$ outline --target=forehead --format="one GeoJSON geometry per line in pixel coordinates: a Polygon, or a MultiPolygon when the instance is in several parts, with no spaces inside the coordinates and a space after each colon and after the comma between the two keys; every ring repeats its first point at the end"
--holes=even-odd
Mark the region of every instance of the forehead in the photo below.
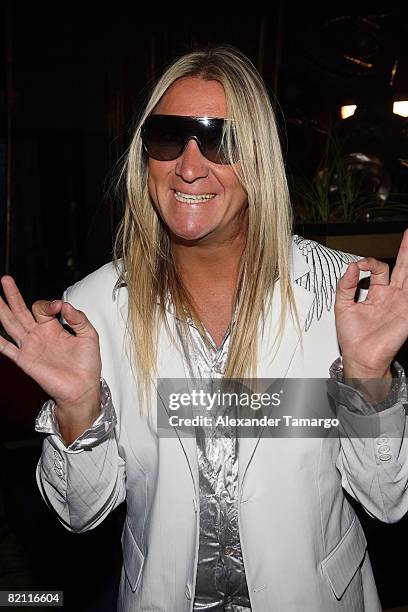
{"type": "Polygon", "coordinates": [[[200,117],[204,116],[225,118],[227,115],[226,98],[223,86],[217,81],[213,80],[209,81],[196,77],[185,77],[177,80],[171,85],[161,99],[155,110],[155,113],[188,116],[195,116],[200,117]]]}

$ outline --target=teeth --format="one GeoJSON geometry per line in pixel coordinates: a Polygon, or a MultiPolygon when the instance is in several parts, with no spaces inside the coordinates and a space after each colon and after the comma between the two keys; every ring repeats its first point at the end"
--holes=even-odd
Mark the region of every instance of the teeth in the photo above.
{"type": "Polygon", "coordinates": [[[183,202],[192,203],[204,201],[207,201],[215,197],[216,194],[196,194],[198,195],[186,194],[181,192],[175,191],[175,197],[178,201],[183,202]]]}

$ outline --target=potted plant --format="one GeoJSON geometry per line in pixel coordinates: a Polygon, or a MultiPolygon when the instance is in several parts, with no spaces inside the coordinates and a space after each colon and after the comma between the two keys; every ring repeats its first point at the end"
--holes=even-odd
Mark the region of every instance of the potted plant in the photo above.
{"type": "Polygon", "coordinates": [[[335,249],[365,255],[370,255],[383,259],[393,259],[396,255],[404,229],[408,226],[408,205],[401,194],[391,193],[391,180],[381,156],[364,153],[352,153],[344,154],[334,136],[329,133],[324,154],[315,174],[311,179],[299,175],[291,178],[291,186],[296,232],[305,237],[313,239],[335,249]]]}

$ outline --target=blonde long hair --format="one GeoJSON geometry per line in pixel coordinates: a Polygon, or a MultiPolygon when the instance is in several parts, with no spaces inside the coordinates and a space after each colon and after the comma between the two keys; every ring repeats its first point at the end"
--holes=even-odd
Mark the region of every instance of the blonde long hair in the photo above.
{"type": "MultiPolygon", "coordinates": [[[[142,148],[141,127],[171,85],[178,79],[189,76],[218,81],[222,84],[226,96],[228,117],[234,121],[240,163],[235,165],[238,176],[248,195],[248,232],[236,290],[237,317],[231,338],[225,376],[238,378],[256,375],[258,325],[263,324],[277,277],[280,281],[281,297],[281,314],[277,329],[277,346],[281,341],[288,305],[297,318],[293,295],[289,279],[289,249],[292,225],[291,209],[284,166],[274,113],[263,81],[249,59],[237,49],[227,46],[219,46],[211,49],[191,52],[175,61],[158,81],[136,127],[121,174],[125,189],[125,212],[115,242],[115,260],[122,258],[129,295],[129,328],[139,390],[148,395],[152,379],[156,375],[158,334],[161,323],[167,324],[165,307],[170,294],[178,317],[185,319],[187,315],[197,322],[198,317],[178,274],[171,255],[171,244],[165,227],[158,215],[149,195],[147,184],[148,170],[146,155],[142,148]]],[[[226,132],[227,151],[231,154],[231,135],[227,127],[226,132]]]]}

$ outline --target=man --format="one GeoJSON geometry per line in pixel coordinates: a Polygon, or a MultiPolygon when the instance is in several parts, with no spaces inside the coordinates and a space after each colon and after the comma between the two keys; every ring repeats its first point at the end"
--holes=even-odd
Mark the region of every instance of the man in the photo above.
{"type": "Polygon", "coordinates": [[[220,47],[208,51],[191,53],[177,60],[159,80],[135,131],[123,175],[126,186],[126,210],[117,245],[118,264],[105,266],[68,290],[63,301],[37,302],[30,314],[11,277],[2,278],[8,305],[0,301],[0,319],[18,346],[2,341],[0,349],[43,386],[52,398],[37,418],[37,430],[47,433],[37,471],[39,489],[67,528],[79,532],[95,528],[118,503],[127,500],[127,514],[122,539],[124,564],[117,609],[176,612],[191,610],[268,611],[380,611],[363,531],[342,490],[342,486],[373,515],[386,522],[398,520],[408,509],[406,490],[408,467],[403,406],[404,374],[392,361],[408,334],[407,306],[408,232],[404,237],[390,283],[386,265],[373,259],[360,260],[291,235],[289,198],[274,117],[263,82],[245,56],[232,48],[220,47]],[[261,378],[327,378],[332,363],[332,376],[338,376],[337,401],[344,438],[281,438],[202,435],[167,437],[158,435],[157,419],[162,408],[160,392],[156,394],[156,378],[214,379],[252,375],[261,378]],[[371,272],[371,285],[365,302],[353,301],[361,272],[371,272]],[[379,435],[362,439],[351,434],[362,422],[379,428],[379,435]],[[74,333],[67,333],[55,317],[61,313],[74,333]]]}

